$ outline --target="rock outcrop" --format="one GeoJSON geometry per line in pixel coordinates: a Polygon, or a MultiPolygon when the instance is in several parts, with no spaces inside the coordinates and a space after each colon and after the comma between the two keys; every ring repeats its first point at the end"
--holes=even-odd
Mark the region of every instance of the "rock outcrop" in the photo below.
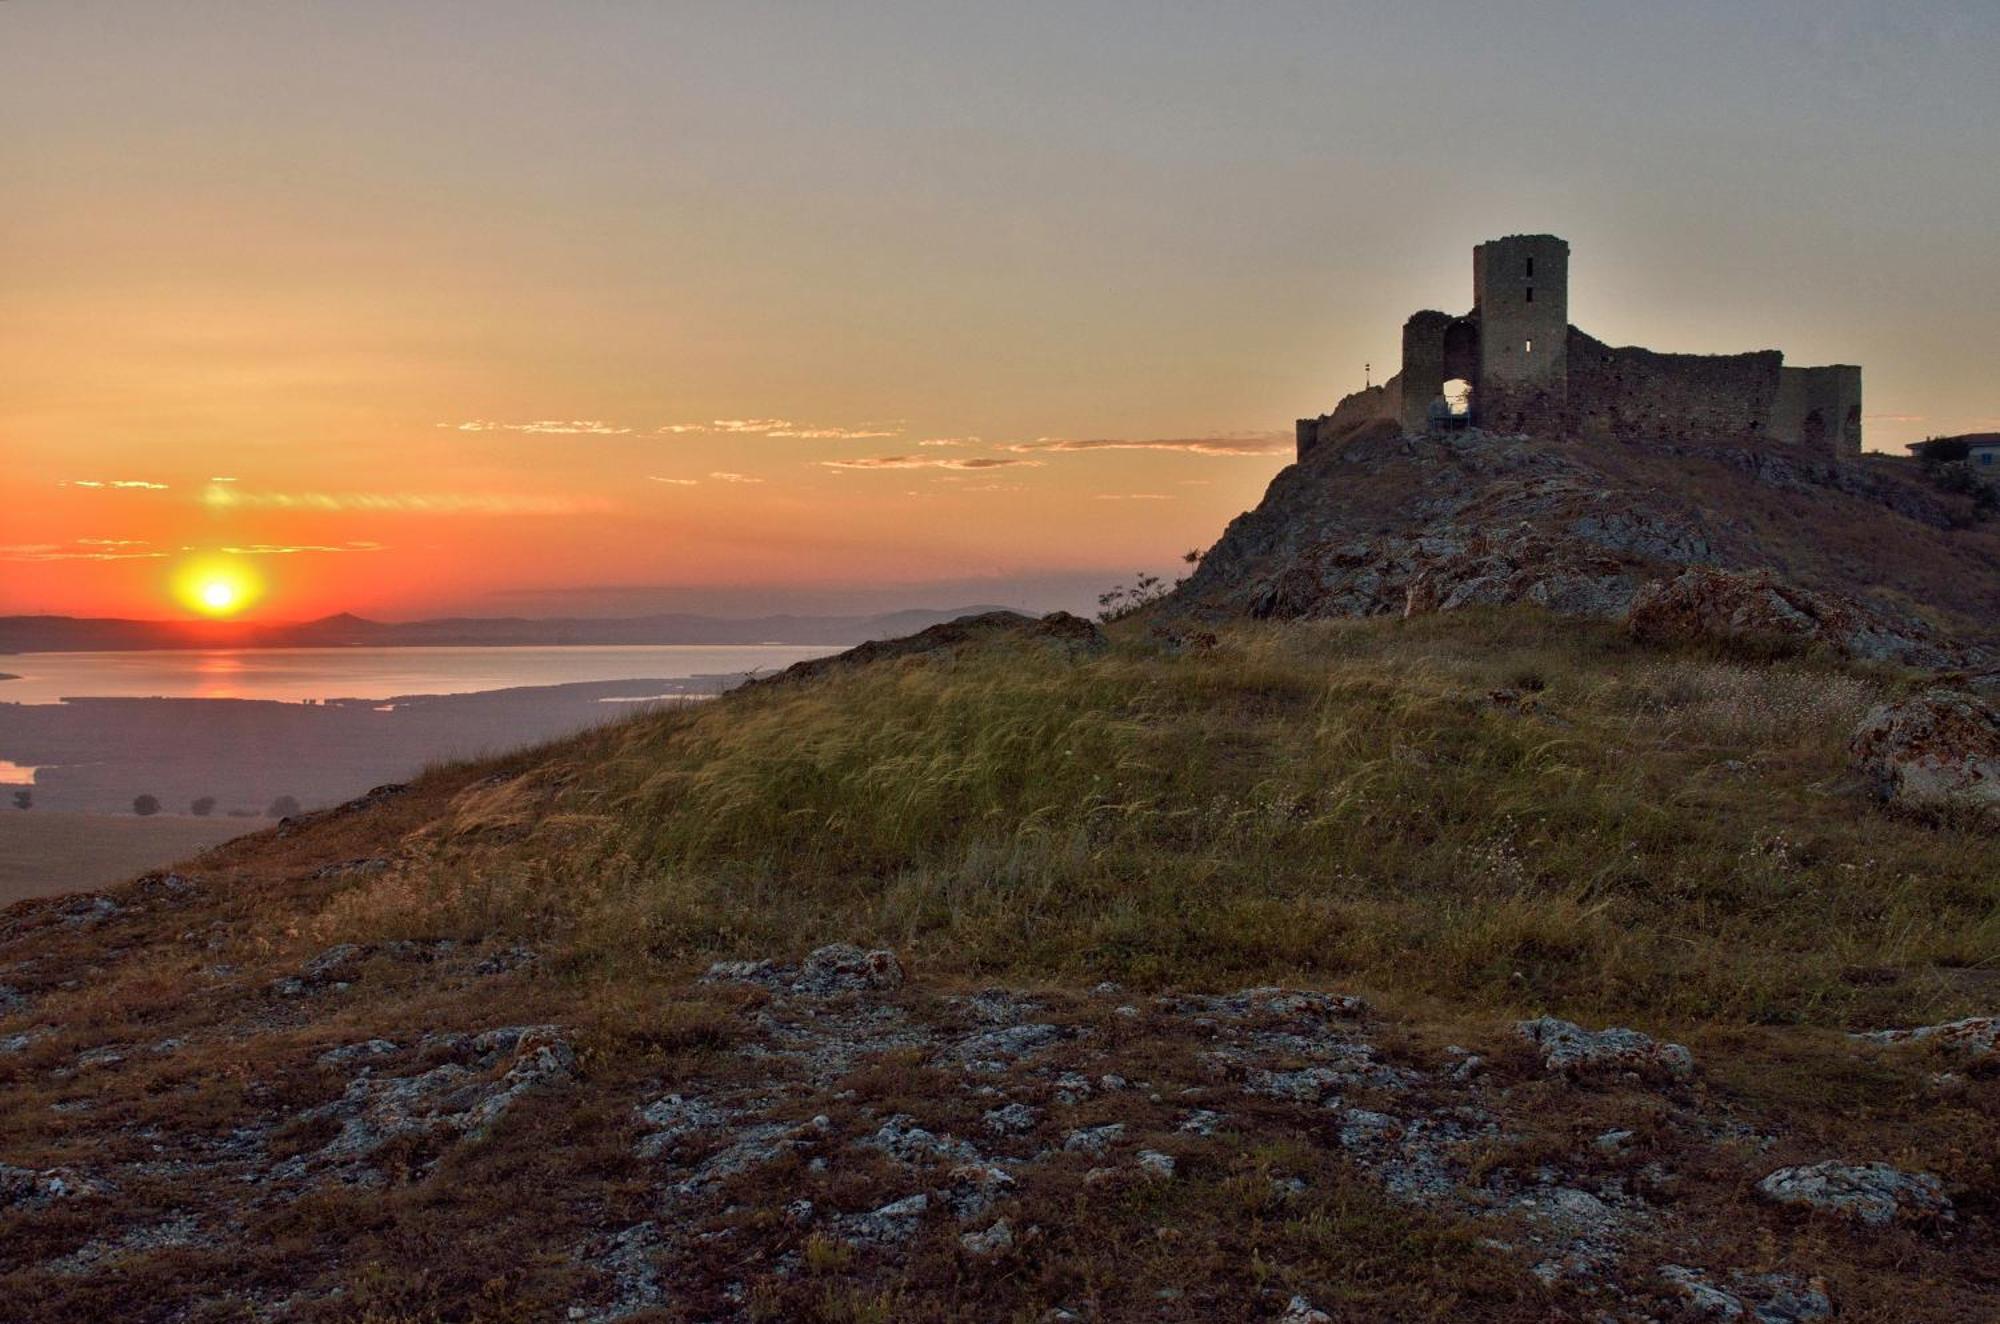
{"type": "Polygon", "coordinates": [[[1664,447],[1612,441],[1580,443],[1470,431],[1424,437],[1366,426],[1316,448],[1275,477],[1258,508],[1237,518],[1167,605],[1166,616],[1195,620],[1233,616],[1315,619],[1433,612],[1522,602],[1572,616],[1623,619],[1647,586],[1661,580],[1635,627],[1667,638],[1759,632],[1824,644],[1849,656],[1933,666],[1958,665],[1949,643],[1901,604],[1935,615],[1954,636],[1992,641],[1992,585],[2000,571],[2000,543],[1986,527],[1959,528],[1916,477],[1887,460],[1829,464],[1721,444],[1664,447]],[[1857,540],[1871,543],[1867,579],[1855,576],[1857,540]],[[1694,567],[1714,569],[1683,582],[1694,567]]]}
{"type": "Polygon", "coordinates": [[[1868,778],[1875,792],[1889,804],[1918,811],[1969,810],[2000,819],[2000,707],[1970,691],[1936,688],[1871,710],[1850,738],[1849,750],[1859,771],[1868,778]]]}
{"type": "Polygon", "coordinates": [[[1981,1062],[2000,1059],[2000,1016],[1978,1016],[1928,1026],[1867,1032],[1856,1036],[1864,1041],[1887,1045],[1914,1044],[1928,1045],[1946,1053],[1981,1062]]]}
{"type": "Polygon", "coordinates": [[[1773,1202],[1836,1215],[1870,1227],[1886,1227],[1900,1221],[1950,1220],[1955,1212],[1938,1179],[1928,1174],[1904,1172],[1882,1163],[1848,1164],[1830,1160],[1810,1165],[1777,1169],[1756,1184],[1758,1195],[1773,1202]]]}
{"type": "Polygon", "coordinates": [[[1948,665],[1955,657],[1920,621],[1896,619],[1844,596],[1810,591],[1782,581],[1771,570],[1731,571],[1701,565],[1642,587],[1632,598],[1626,621],[1632,635],[1645,642],[1667,644],[1709,640],[1759,642],[1822,648],[1841,657],[1932,667],[1948,665]]]}

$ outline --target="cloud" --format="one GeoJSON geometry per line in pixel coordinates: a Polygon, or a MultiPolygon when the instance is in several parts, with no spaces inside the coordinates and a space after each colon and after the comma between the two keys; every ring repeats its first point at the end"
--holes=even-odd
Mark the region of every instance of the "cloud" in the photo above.
{"type": "Polygon", "coordinates": [[[351,541],[340,545],[301,544],[297,545],[259,543],[242,546],[224,546],[217,549],[224,553],[236,555],[288,555],[302,553],[325,553],[370,552],[386,550],[386,545],[371,541],[351,541]]]}
{"type": "Polygon", "coordinates": [[[144,545],[116,540],[98,540],[80,539],[71,544],[51,543],[0,545],[0,562],[47,562],[72,560],[109,561],[132,559],[157,559],[166,556],[166,552],[119,550],[124,547],[144,545]]]}
{"type": "Polygon", "coordinates": [[[920,440],[917,444],[922,447],[954,447],[980,444],[981,438],[974,436],[967,437],[951,437],[931,438],[920,440]]]}
{"type": "Polygon", "coordinates": [[[87,538],[79,538],[74,540],[78,545],[109,548],[133,547],[146,545],[146,540],[87,538]]]}
{"type": "Polygon", "coordinates": [[[295,492],[244,491],[231,486],[212,485],[203,493],[203,502],[212,509],[303,510],[336,513],[399,513],[497,515],[565,515],[610,509],[610,503],[599,499],[552,495],[507,493],[295,492]]]}
{"type": "Polygon", "coordinates": [[[59,480],[58,486],[71,486],[94,489],[145,490],[150,491],[167,490],[169,485],[142,480],[85,480],[59,480]]]}
{"type": "Polygon", "coordinates": [[[1127,500],[1138,501],[1172,500],[1176,499],[1169,494],[1151,493],[1131,493],[1125,494],[1102,493],[1094,495],[1096,500],[1111,501],[1123,501],[1127,500]]]}
{"type": "Polygon", "coordinates": [[[1865,415],[1865,419],[1871,421],[1894,422],[1912,422],[1925,421],[1929,416],[1918,414],[1905,414],[1877,413],[1865,415]]]}
{"type": "Polygon", "coordinates": [[[1041,438],[1034,441],[1005,444],[1002,449],[1017,453],[1054,452],[1062,453],[1117,450],[1175,451],[1214,457],[1244,457],[1288,453],[1296,442],[1292,435],[1273,432],[1243,432],[1204,437],[1155,439],[1087,439],[1041,438]]]}
{"type": "Polygon", "coordinates": [[[714,419],[707,423],[667,424],[655,430],[659,433],[679,435],[697,433],[796,439],[841,440],[877,439],[898,436],[902,430],[901,424],[868,423],[852,428],[798,423],[790,420],[773,418],[714,419]]]}
{"type": "Polygon", "coordinates": [[[509,423],[486,420],[471,420],[455,424],[438,422],[435,427],[466,432],[487,432],[502,431],[532,434],[567,435],[623,435],[631,432],[632,428],[615,426],[603,420],[591,419],[569,420],[546,419],[517,423],[509,423]]]}
{"type": "Polygon", "coordinates": [[[906,455],[823,460],[819,462],[822,466],[842,470],[884,470],[935,469],[975,471],[1009,467],[1041,467],[1043,461],[984,457],[961,458],[906,455]]]}
{"type": "Polygon", "coordinates": [[[718,481],[739,484],[756,484],[765,482],[763,478],[731,472],[712,472],[709,477],[718,481]]]}
{"type": "Polygon", "coordinates": [[[698,485],[700,480],[691,478],[684,478],[653,475],[647,475],[648,480],[659,483],[678,486],[691,486],[698,485]]]}

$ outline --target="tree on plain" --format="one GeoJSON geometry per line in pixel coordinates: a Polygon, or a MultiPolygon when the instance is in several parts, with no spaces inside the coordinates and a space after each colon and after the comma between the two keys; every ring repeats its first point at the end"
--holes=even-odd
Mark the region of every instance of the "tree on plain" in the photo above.
{"type": "Polygon", "coordinates": [[[33,800],[31,790],[24,788],[16,790],[13,794],[12,800],[15,807],[20,810],[29,810],[32,806],[33,800]]]}
{"type": "Polygon", "coordinates": [[[217,803],[216,798],[212,796],[202,796],[193,800],[190,806],[190,811],[194,816],[205,817],[212,815],[217,803]]]}
{"type": "Polygon", "coordinates": [[[150,794],[142,794],[133,800],[133,812],[140,816],[151,816],[157,814],[161,809],[160,801],[154,796],[150,794]]]}
{"type": "Polygon", "coordinates": [[[301,807],[296,798],[290,795],[281,795],[272,801],[266,812],[268,817],[278,819],[294,816],[300,813],[301,807]]]}

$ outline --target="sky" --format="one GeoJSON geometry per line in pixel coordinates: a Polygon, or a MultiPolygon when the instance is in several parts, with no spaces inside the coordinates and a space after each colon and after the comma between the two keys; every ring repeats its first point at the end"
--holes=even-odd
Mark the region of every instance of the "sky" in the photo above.
{"type": "Polygon", "coordinates": [[[1290,457],[1292,422],[1395,370],[1401,320],[1418,307],[1469,307],[1472,245],[1509,232],[1556,232],[1571,242],[1571,320],[1603,340],[1685,352],[1783,348],[1790,363],[1863,363],[1869,447],[2000,425],[1991,313],[2000,290],[2000,5],[1977,3],[1116,3],[702,4],[478,0],[4,0],[0,36],[0,611],[173,617],[175,577],[221,557],[258,584],[252,615],[808,610],[826,604],[1069,606],[1213,541],[1290,457]]]}

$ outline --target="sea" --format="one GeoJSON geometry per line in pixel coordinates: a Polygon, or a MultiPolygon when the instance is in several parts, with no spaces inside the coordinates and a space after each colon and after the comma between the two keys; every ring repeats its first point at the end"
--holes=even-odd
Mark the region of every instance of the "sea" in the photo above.
{"type": "Polygon", "coordinates": [[[751,645],[555,646],[240,649],[236,650],[166,650],[0,654],[0,673],[17,677],[0,682],[0,702],[45,704],[86,697],[260,699],[294,702],[468,693],[515,687],[629,679],[740,678],[778,671],[794,662],[841,651],[835,647],[770,643],[751,645]]]}

